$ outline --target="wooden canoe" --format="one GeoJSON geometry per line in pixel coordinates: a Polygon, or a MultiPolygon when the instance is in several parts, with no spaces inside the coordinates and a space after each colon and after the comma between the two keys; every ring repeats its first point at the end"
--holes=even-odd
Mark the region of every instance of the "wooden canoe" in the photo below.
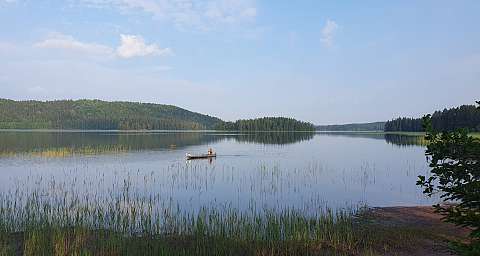
{"type": "Polygon", "coordinates": [[[216,156],[216,154],[208,154],[196,155],[192,155],[188,154],[186,155],[187,159],[187,160],[198,159],[204,159],[215,158],[216,156]]]}

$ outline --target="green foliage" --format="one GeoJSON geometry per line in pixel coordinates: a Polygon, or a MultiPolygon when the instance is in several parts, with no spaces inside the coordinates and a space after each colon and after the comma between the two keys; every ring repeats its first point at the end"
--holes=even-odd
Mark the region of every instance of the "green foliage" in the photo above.
{"type": "MultiPolygon", "coordinates": [[[[474,105],[461,105],[463,106],[442,110],[444,111],[436,111],[430,116],[433,129],[440,131],[453,131],[459,128],[468,128],[471,132],[480,131],[480,113],[474,105]]],[[[397,131],[420,132],[424,131],[423,122],[422,118],[407,118],[403,117],[388,121],[385,124],[385,131],[397,131]]]]}
{"type": "Polygon", "coordinates": [[[453,249],[463,256],[476,256],[480,255],[480,244],[479,242],[471,244],[466,245],[462,243],[458,242],[453,242],[452,245],[453,249]]]}
{"type": "Polygon", "coordinates": [[[289,118],[270,117],[232,122],[224,122],[217,118],[192,112],[175,106],[144,103],[122,102],[109,102],[97,100],[68,100],[43,102],[39,101],[17,101],[0,99],[0,129],[71,129],[94,130],[199,130],[206,129],[252,131],[313,131],[314,127],[311,123],[302,122],[289,118]]]}
{"type": "Polygon", "coordinates": [[[439,132],[432,127],[432,117],[428,115],[423,118],[427,133],[426,138],[428,142],[426,151],[426,155],[431,169],[431,177],[420,176],[417,185],[424,187],[424,193],[429,196],[439,193],[441,199],[448,205],[434,205],[437,211],[445,216],[445,220],[460,226],[469,227],[473,228],[472,235],[474,242],[480,240],[480,139],[468,135],[468,130],[464,129],[459,129],[452,132],[439,132]]]}
{"type": "Polygon", "coordinates": [[[384,130],[385,122],[374,122],[372,123],[355,123],[351,124],[335,125],[327,125],[317,126],[316,129],[320,131],[382,131],[384,130]]]}
{"type": "Polygon", "coordinates": [[[410,118],[402,117],[390,121],[386,121],[384,131],[388,132],[393,131],[399,131],[418,132],[423,132],[424,130],[423,126],[422,125],[422,119],[418,118],[410,118]]]}
{"type": "Polygon", "coordinates": [[[314,125],[310,123],[306,122],[299,121],[292,118],[278,117],[266,117],[262,118],[243,120],[238,120],[235,122],[223,122],[218,124],[215,128],[217,130],[248,131],[314,131],[315,129],[314,125]]]}
{"type": "Polygon", "coordinates": [[[17,101],[0,99],[0,129],[86,129],[109,130],[163,130],[186,129],[196,130],[201,129],[211,129],[222,120],[217,118],[188,111],[184,109],[169,105],[126,102],[109,102],[97,100],[75,100],[49,101],[45,102],[37,101],[17,101]]]}

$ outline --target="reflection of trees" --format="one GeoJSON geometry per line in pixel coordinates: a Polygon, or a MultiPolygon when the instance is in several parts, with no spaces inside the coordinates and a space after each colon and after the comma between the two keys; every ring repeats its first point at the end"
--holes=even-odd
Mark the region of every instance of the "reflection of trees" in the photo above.
{"type": "Polygon", "coordinates": [[[378,133],[358,132],[320,132],[322,133],[317,133],[319,134],[329,136],[349,137],[356,138],[366,138],[383,140],[385,139],[384,137],[384,133],[378,133]]]}
{"type": "Polygon", "coordinates": [[[205,136],[201,133],[192,132],[174,133],[141,133],[101,132],[2,132],[0,135],[0,153],[22,153],[58,150],[67,150],[73,152],[102,152],[132,150],[148,150],[172,148],[180,148],[192,145],[204,144],[214,142],[222,139],[221,137],[211,136],[205,136]]]}
{"type": "Polygon", "coordinates": [[[266,144],[275,144],[277,145],[290,144],[298,142],[305,141],[309,140],[313,138],[315,134],[314,132],[260,132],[256,133],[249,133],[239,134],[234,138],[239,142],[255,143],[266,144]]]}
{"type": "MultiPolygon", "coordinates": [[[[187,146],[207,144],[223,140],[233,134],[228,135],[211,133],[191,132],[166,133],[162,132],[110,132],[0,132],[0,154],[35,153],[44,153],[54,156],[60,156],[69,155],[75,153],[102,153],[124,151],[135,151],[148,150],[169,149],[174,148],[179,149],[187,146]]],[[[287,144],[312,139],[315,133],[275,132],[263,132],[261,133],[235,134],[235,140],[241,142],[247,142],[269,144],[287,144]]]]}
{"type": "Polygon", "coordinates": [[[343,137],[362,138],[376,139],[381,140],[385,140],[387,143],[399,146],[425,146],[426,144],[425,140],[424,135],[414,134],[403,134],[381,133],[374,133],[352,132],[333,132],[331,133],[328,132],[324,133],[319,133],[328,136],[339,136],[343,137]]]}
{"type": "Polygon", "coordinates": [[[387,143],[400,146],[426,146],[426,141],[424,136],[422,135],[414,135],[394,134],[385,134],[385,139],[387,143]]]}
{"type": "MultiPolygon", "coordinates": [[[[169,133],[155,132],[136,132],[132,133],[120,132],[0,132],[0,155],[20,153],[39,152],[49,152],[53,154],[57,151],[64,154],[75,153],[100,153],[105,152],[153,150],[175,148],[179,149],[188,146],[214,143],[228,138],[232,138],[236,141],[242,143],[252,143],[282,145],[295,143],[310,140],[317,134],[312,132],[269,132],[220,134],[216,133],[188,132],[169,133]]],[[[353,133],[342,132],[340,133],[316,133],[321,136],[337,136],[357,138],[379,139],[384,140],[390,144],[401,146],[425,146],[424,136],[416,135],[373,133],[353,133]]]]}

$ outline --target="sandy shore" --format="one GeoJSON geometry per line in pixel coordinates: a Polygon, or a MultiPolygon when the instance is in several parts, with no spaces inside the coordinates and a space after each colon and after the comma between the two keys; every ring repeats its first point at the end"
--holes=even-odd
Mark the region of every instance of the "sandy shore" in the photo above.
{"type": "Polygon", "coordinates": [[[373,208],[369,213],[367,217],[374,222],[383,226],[391,228],[394,227],[401,230],[406,229],[418,233],[413,240],[410,246],[406,246],[403,248],[398,248],[394,254],[390,253],[384,255],[437,255],[441,256],[452,255],[456,255],[451,249],[449,245],[449,241],[467,241],[470,229],[458,227],[450,223],[446,223],[441,220],[442,216],[434,212],[433,207],[423,206],[417,206],[415,207],[393,207],[373,208]]]}

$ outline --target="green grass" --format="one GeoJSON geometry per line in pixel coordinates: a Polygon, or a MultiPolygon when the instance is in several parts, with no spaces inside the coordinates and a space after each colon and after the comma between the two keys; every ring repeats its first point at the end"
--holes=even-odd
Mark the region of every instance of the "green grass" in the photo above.
{"type": "MultiPolygon", "coordinates": [[[[413,245],[419,236],[425,237],[427,233],[412,229],[392,228],[374,224],[364,217],[365,208],[332,209],[325,206],[319,206],[313,213],[295,209],[258,209],[252,207],[246,210],[241,210],[227,206],[208,206],[188,211],[182,209],[170,199],[154,193],[140,193],[132,188],[128,180],[119,181],[107,194],[83,193],[70,189],[72,184],[56,182],[52,180],[47,187],[28,188],[20,184],[17,189],[0,193],[0,255],[259,255],[377,255],[413,245]]],[[[86,191],[96,191],[93,187],[86,191]]],[[[82,184],[89,186],[87,181],[82,184]]]]}
{"type": "Polygon", "coordinates": [[[319,214],[309,216],[294,210],[285,210],[278,212],[264,210],[244,212],[229,208],[217,209],[203,208],[196,213],[183,212],[173,206],[159,207],[164,204],[156,197],[146,198],[130,193],[127,185],[119,195],[106,198],[84,198],[74,193],[39,190],[28,193],[24,193],[19,190],[0,196],[0,255],[15,252],[26,255],[83,255],[103,254],[110,255],[152,254],[207,255],[237,255],[279,252],[289,252],[300,255],[312,253],[322,247],[323,251],[346,256],[349,252],[362,249],[353,229],[353,210],[341,210],[319,209],[319,214]]]}
{"type": "Polygon", "coordinates": [[[29,151],[22,152],[6,151],[0,151],[0,157],[7,157],[27,155],[28,156],[34,156],[50,158],[56,158],[67,157],[75,155],[86,155],[109,154],[113,154],[124,153],[130,151],[132,151],[129,147],[121,145],[103,145],[101,146],[94,146],[72,147],[51,148],[39,149],[33,149],[29,151]]]}

